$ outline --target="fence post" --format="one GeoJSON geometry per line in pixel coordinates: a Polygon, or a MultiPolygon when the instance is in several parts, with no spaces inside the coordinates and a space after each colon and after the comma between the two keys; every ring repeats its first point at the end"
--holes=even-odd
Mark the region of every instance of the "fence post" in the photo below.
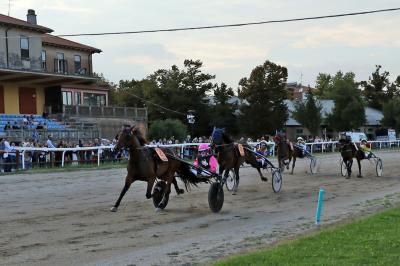
{"type": "Polygon", "coordinates": [[[100,148],[98,148],[97,155],[97,163],[99,167],[100,165],[100,148]]]}
{"type": "Polygon", "coordinates": [[[61,167],[64,167],[65,161],[65,155],[66,151],[64,150],[62,153],[61,163],[61,167]]]}
{"type": "Polygon", "coordinates": [[[23,150],[22,153],[22,168],[24,171],[25,167],[25,150],[23,150]]]}
{"type": "Polygon", "coordinates": [[[19,159],[20,161],[19,154],[19,150],[17,150],[16,153],[16,169],[15,167],[16,171],[18,171],[19,165],[19,159]]]}

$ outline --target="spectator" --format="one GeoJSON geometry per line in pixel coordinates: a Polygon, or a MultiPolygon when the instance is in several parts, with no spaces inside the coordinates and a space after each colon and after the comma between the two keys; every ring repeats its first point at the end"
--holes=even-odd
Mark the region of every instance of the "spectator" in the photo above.
{"type": "Polygon", "coordinates": [[[17,129],[21,129],[20,124],[19,126],[17,121],[14,121],[14,123],[12,127],[12,129],[19,130],[17,129]]]}
{"type": "Polygon", "coordinates": [[[4,147],[4,151],[5,151],[3,154],[4,164],[5,162],[4,172],[11,172],[11,156],[10,158],[9,154],[12,150],[12,149],[8,141],[7,137],[6,136],[3,140],[4,147]]]}
{"type": "Polygon", "coordinates": [[[41,122],[40,121],[36,128],[38,130],[43,130],[44,128],[41,122]]]}
{"type": "Polygon", "coordinates": [[[52,141],[52,135],[51,134],[49,135],[48,136],[46,143],[48,148],[55,148],[55,147],[52,141]]]}
{"type": "Polygon", "coordinates": [[[12,127],[10,121],[8,121],[4,128],[4,130],[8,130],[12,129],[12,127]]]}

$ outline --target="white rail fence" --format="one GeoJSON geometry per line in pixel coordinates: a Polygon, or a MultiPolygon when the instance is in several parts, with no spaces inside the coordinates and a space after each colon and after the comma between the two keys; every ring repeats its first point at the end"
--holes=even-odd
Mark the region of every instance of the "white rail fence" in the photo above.
{"type": "MultiPolygon", "coordinates": [[[[15,147],[15,151],[19,151],[21,159],[21,163],[22,169],[25,169],[25,160],[27,151],[44,152],[62,152],[61,161],[61,167],[65,167],[65,153],[69,151],[73,152],[86,151],[95,151],[100,154],[105,150],[109,150],[113,151],[114,146],[110,145],[110,146],[83,147],[69,148],[46,148],[24,147],[15,147]]],[[[327,152],[336,152],[336,147],[337,141],[330,141],[328,142],[320,142],[306,143],[307,148],[311,153],[316,152],[326,153],[327,152]]],[[[185,143],[183,144],[159,145],[147,145],[150,147],[162,147],[175,148],[180,151],[181,156],[187,155],[189,149],[196,149],[196,147],[203,143],[185,143]]],[[[400,140],[395,141],[369,141],[372,145],[372,149],[394,148],[400,148],[400,140]]],[[[261,143],[266,143],[270,153],[273,157],[275,154],[275,142],[270,142],[263,141],[261,142],[252,142],[247,144],[255,146],[261,143]]],[[[100,166],[101,162],[101,156],[97,156],[97,165],[100,166]]]]}

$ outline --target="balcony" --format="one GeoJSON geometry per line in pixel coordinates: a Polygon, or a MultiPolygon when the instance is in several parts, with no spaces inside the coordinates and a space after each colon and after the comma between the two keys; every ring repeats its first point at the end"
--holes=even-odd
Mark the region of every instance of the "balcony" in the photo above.
{"type": "Polygon", "coordinates": [[[47,66],[38,58],[29,58],[23,59],[17,54],[10,55],[8,62],[3,54],[0,53],[0,82],[16,82],[23,83],[25,82],[32,86],[38,85],[41,86],[56,86],[62,84],[66,85],[70,84],[79,85],[88,85],[96,83],[98,79],[85,70],[82,70],[77,73],[68,73],[68,64],[67,60],[62,60],[54,59],[54,69],[51,69],[51,62],[47,66]]]}

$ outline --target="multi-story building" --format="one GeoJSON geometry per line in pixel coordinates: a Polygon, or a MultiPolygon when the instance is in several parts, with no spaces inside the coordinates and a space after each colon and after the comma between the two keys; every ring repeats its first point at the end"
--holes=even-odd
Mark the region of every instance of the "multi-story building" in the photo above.
{"type": "Polygon", "coordinates": [[[42,114],[44,111],[54,113],[62,112],[64,106],[76,106],[80,105],[103,106],[108,106],[108,89],[96,85],[97,78],[93,76],[92,55],[102,51],[96,48],[51,35],[52,29],[37,24],[37,18],[34,10],[29,9],[26,21],[0,14],[0,113],[11,114],[42,114]]]}

